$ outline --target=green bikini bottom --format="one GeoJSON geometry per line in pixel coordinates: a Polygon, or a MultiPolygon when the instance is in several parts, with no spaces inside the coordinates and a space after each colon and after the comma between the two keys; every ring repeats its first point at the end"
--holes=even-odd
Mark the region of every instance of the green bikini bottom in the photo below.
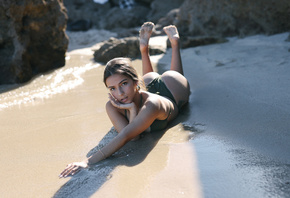
{"type": "MultiPolygon", "coordinates": [[[[154,79],[146,86],[148,92],[160,95],[168,98],[174,102],[176,104],[177,104],[172,94],[163,81],[160,77],[158,77],[154,79]]],[[[166,128],[168,124],[168,118],[170,115],[172,110],[171,108],[167,118],[164,120],[156,120],[152,123],[150,127],[151,131],[156,131],[161,130],[166,128]]]]}

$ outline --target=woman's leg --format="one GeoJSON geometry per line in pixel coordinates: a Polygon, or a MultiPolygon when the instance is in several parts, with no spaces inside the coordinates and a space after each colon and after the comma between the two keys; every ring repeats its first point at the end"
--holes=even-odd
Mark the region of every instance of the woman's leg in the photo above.
{"type": "Polygon", "coordinates": [[[178,31],[176,27],[172,25],[171,25],[163,28],[163,29],[167,35],[171,43],[172,51],[171,67],[170,70],[173,70],[178,72],[183,75],[183,70],[181,58],[179,46],[179,35],[178,31]]]}
{"type": "Polygon", "coordinates": [[[140,49],[142,60],[142,65],[143,75],[144,75],[150,72],[153,72],[153,70],[150,59],[149,54],[149,40],[152,33],[153,27],[154,29],[154,24],[151,22],[145,22],[141,27],[139,34],[140,40],[140,49]]]}
{"type": "Polygon", "coordinates": [[[171,67],[169,71],[164,72],[161,77],[165,84],[172,94],[176,102],[178,107],[180,108],[189,101],[190,89],[187,79],[183,76],[183,70],[180,52],[179,47],[179,35],[176,27],[172,25],[171,25],[163,28],[169,39],[171,43],[172,51],[171,67]]]}

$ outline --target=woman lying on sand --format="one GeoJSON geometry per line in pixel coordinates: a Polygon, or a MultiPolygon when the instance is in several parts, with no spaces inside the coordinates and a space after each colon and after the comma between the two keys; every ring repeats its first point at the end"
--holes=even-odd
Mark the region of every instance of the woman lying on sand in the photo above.
{"type": "Polygon", "coordinates": [[[109,96],[109,100],[106,105],[107,113],[116,130],[118,131],[118,135],[109,143],[93,155],[81,162],[76,162],[69,164],[59,177],[65,177],[73,175],[82,169],[87,167],[100,161],[111,155],[123,146],[130,140],[137,139],[142,132],[147,131],[154,131],[164,129],[170,121],[177,117],[181,107],[188,102],[190,92],[187,80],[183,75],[183,71],[179,48],[179,35],[175,26],[168,26],[163,28],[171,43],[172,50],[171,69],[165,72],[161,75],[153,71],[149,56],[149,39],[155,24],[147,22],[142,25],[140,32],[140,49],[142,58],[143,74],[143,80],[139,79],[136,70],[132,67],[129,59],[125,58],[117,58],[113,59],[107,63],[104,73],[104,83],[110,92],[109,96]],[[147,91],[140,89],[145,82],[147,91]]]}

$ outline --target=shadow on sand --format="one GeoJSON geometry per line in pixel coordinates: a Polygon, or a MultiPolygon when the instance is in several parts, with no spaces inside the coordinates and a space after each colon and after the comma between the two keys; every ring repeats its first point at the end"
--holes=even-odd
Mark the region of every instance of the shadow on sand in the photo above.
{"type": "MultiPolygon", "coordinates": [[[[135,166],[143,162],[147,156],[154,148],[156,146],[167,130],[173,127],[178,124],[186,121],[190,113],[190,109],[188,105],[183,108],[178,117],[169,124],[168,128],[162,131],[158,131],[150,133],[143,133],[141,138],[136,141],[132,141],[128,143],[118,151],[110,157],[87,169],[83,170],[74,176],[57,191],[53,197],[55,198],[66,197],[80,197],[85,198],[90,197],[100,189],[106,182],[112,178],[112,174],[115,168],[119,166],[126,166],[130,167],[135,166]]],[[[87,157],[88,157],[94,153],[100,148],[101,148],[117,135],[117,132],[112,128],[103,138],[95,148],[88,152],[87,157]]]]}

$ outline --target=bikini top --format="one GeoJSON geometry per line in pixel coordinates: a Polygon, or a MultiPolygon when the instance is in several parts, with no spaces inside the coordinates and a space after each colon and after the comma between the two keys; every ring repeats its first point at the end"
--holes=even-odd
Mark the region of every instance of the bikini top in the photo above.
{"type": "MultiPolygon", "coordinates": [[[[162,120],[160,120],[156,119],[150,126],[150,131],[158,131],[162,130],[166,128],[168,123],[168,119],[171,114],[172,108],[171,110],[171,106],[169,112],[169,113],[166,119],[162,120]]],[[[141,96],[140,109],[142,104],[143,99],[142,95],[141,93],[141,96]]],[[[125,108],[125,116],[128,120],[127,114],[127,111],[125,108]]]]}
{"type": "Polygon", "coordinates": [[[168,118],[170,116],[171,112],[171,107],[168,115],[169,116],[164,120],[158,120],[156,119],[150,126],[150,130],[153,131],[158,131],[162,130],[166,128],[168,124],[168,118]]]}

